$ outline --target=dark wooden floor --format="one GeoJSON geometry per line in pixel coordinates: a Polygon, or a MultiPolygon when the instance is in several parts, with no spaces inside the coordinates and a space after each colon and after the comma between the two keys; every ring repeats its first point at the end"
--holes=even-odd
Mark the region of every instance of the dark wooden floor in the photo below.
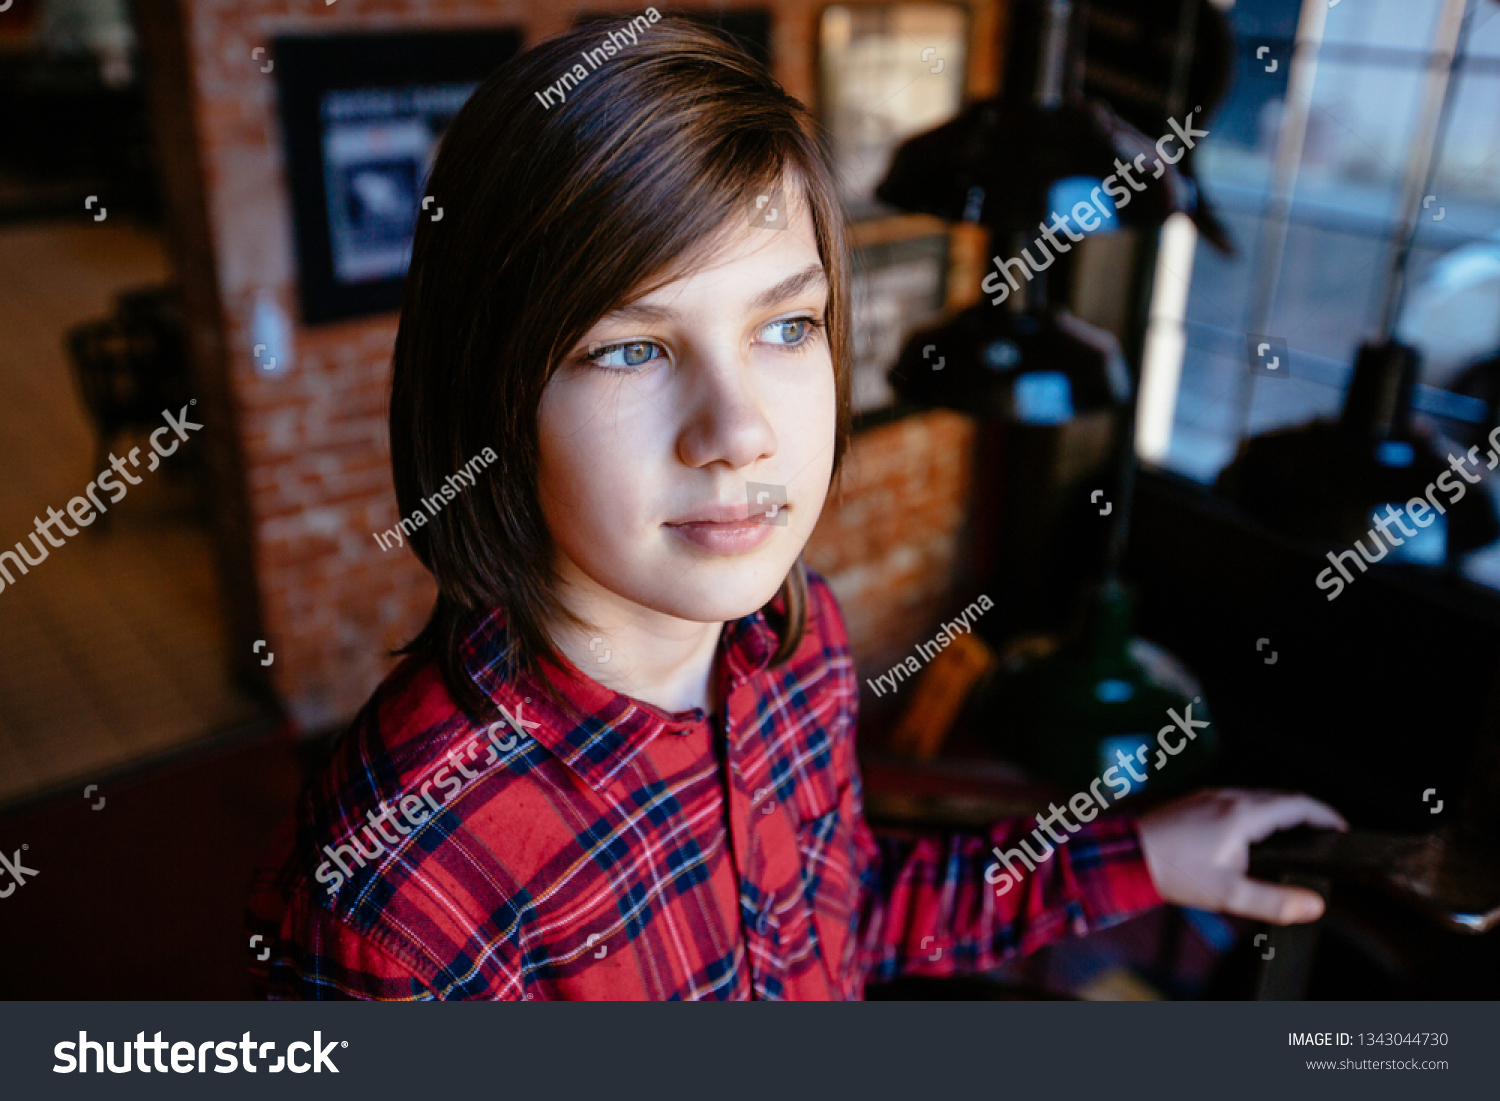
{"type": "Polygon", "coordinates": [[[298,743],[273,728],[105,783],[87,801],[80,792],[0,817],[0,848],[9,860],[19,850],[24,864],[39,873],[0,901],[0,999],[237,999],[250,997],[243,911],[251,873],[280,819],[290,810],[308,763],[324,743],[298,743]],[[91,809],[102,795],[104,807],[91,809]]]}
{"type": "MultiPolygon", "coordinates": [[[[0,806],[18,805],[59,787],[80,792],[112,770],[199,743],[205,733],[251,723],[268,709],[233,680],[209,532],[197,509],[185,449],[181,457],[143,474],[100,523],[79,531],[23,577],[13,575],[0,597],[0,806]]],[[[66,348],[71,327],[112,314],[116,293],[160,282],[170,274],[157,233],[112,215],[107,223],[66,219],[0,227],[0,441],[0,550],[25,537],[35,517],[81,493],[98,471],[96,430],[81,401],[66,348]]],[[[149,441],[137,433],[125,433],[108,445],[120,456],[149,441]]]]}

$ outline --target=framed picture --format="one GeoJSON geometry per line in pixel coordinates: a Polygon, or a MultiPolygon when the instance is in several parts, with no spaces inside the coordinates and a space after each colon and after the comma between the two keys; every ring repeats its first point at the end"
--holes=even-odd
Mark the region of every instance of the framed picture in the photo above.
{"type": "Polygon", "coordinates": [[[944,233],[867,245],[854,251],[852,306],[852,404],[854,413],[863,413],[892,404],[896,397],[886,377],[913,331],[936,319],[944,309],[950,238],[944,233]]]}
{"type": "Polygon", "coordinates": [[[443,130],[474,89],[492,72],[521,48],[519,29],[398,31],[320,36],[283,36],[272,40],[296,245],[299,297],[303,323],[311,325],[397,309],[427,177],[443,130]]]}
{"type": "Polygon", "coordinates": [[[957,113],[963,102],[970,22],[968,8],[957,4],[922,3],[875,5],[835,5],[824,8],[820,19],[818,47],[820,117],[830,136],[830,150],[845,202],[855,220],[890,213],[873,198],[873,190],[888,168],[894,148],[906,138],[940,124],[957,113]]]}

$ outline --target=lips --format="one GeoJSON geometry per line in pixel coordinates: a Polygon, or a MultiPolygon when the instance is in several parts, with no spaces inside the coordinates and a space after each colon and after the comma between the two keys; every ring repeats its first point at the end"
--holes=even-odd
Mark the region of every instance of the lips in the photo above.
{"type": "MultiPolygon", "coordinates": [[[[748,504],[705,506],[683,517],[663,524],[668,530],[698,548],[716,554],[740,554],[756,549],[768,539],[774,527],[752,517],[748,504]]],[[[785,511],[791,506],[782,505],[781,509],[785,511]]]]}
{"type": "Polygon", "coordinates": [[[747,503],[732,505],[709,505],[694,510],[690,513],[667,522],[668,525],[696,524],[703,523],[733,523],[752,522],[750,509],[747,503]]]}

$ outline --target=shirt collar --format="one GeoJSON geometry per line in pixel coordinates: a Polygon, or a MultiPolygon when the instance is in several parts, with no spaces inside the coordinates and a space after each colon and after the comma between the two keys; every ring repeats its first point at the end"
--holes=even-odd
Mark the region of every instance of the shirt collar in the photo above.
{"type": "MultiPolygon", "coordinates": [[[[541,688],[540,680],[516,668],[503,608],[474,613],[459,650],[466,673],[490,700],[527,724],[525,731],[596,791],[601,791],[658,733],[684,730],[708,718],[702,707],[673,713],[613,690],[587,676],[559,651],[559,664],[543,663],[539,677],[549,682],[564,707],[559,708],[541,688]]],[[[723,687],[722,698],[767,667],[779,641],[763,609],[739,619],[726,622],[715,654],[713,675],[723,687]]]]}

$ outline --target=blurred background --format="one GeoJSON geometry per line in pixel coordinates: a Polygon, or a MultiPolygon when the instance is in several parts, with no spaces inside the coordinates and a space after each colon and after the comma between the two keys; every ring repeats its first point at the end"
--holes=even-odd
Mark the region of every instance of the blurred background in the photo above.
{"type": "MultiPolygon", "coordinates": [[[[870,819],[881,829],[972,827],[1064,797],[1154,734],[1167,708],[1196,700],[1213,733],[1130,793],[1138,809],[1203,783],[1304,789],[1335,804],[1357,827],[1346,843],[1282,838],[1257,854],[1264,874],[1324,889],[1330,914],[1264,957],[1265,928],[1174,908],[1038,954],[973,983],[893,984],[885,997],[1489,997],[1500,987],[1500,654],[1500,493],[1486,461],[1500,400],[1500,2],[1468,0],[977,0],[958,3],[768,2],[656,7],[705,21],[759,59],[818,117],[850,214],[855,255],[855,445],[805,554],[840,597],[862,682],[860,741],[870,819]],[[1376,518],[1416,496],[1473,447],[1465,501],[1377,556],[1376,518]],[[1093,220],[1075,205],[1140,155],[1142,187],[1093,220]],[[984,594],[994,605],[958,643],[933,646],[939,627],[984,594]],[[1038,246],[1050,219],[1072,247],[1038,246]]],[[[251,866],[307,774],[425,619],[435,588],[414,558],[373,540],[396,521],[385,417],[395,313],[427,170],[446,123],[484,76],[523,47],[583,19],[618,24],[642,8],[470,0],[13,0],[0,14],[0,81],[8,116],[0,153],[0,634],[0,851],[23,845],[42,875],[0,905],[0,943],[34,947],[0,974],[0,997],[241,997],[249,993],[240,915],[251,866]],[[202,428],[95,520],[36,562],[32,526],[188,404],[202,428]]]]}

